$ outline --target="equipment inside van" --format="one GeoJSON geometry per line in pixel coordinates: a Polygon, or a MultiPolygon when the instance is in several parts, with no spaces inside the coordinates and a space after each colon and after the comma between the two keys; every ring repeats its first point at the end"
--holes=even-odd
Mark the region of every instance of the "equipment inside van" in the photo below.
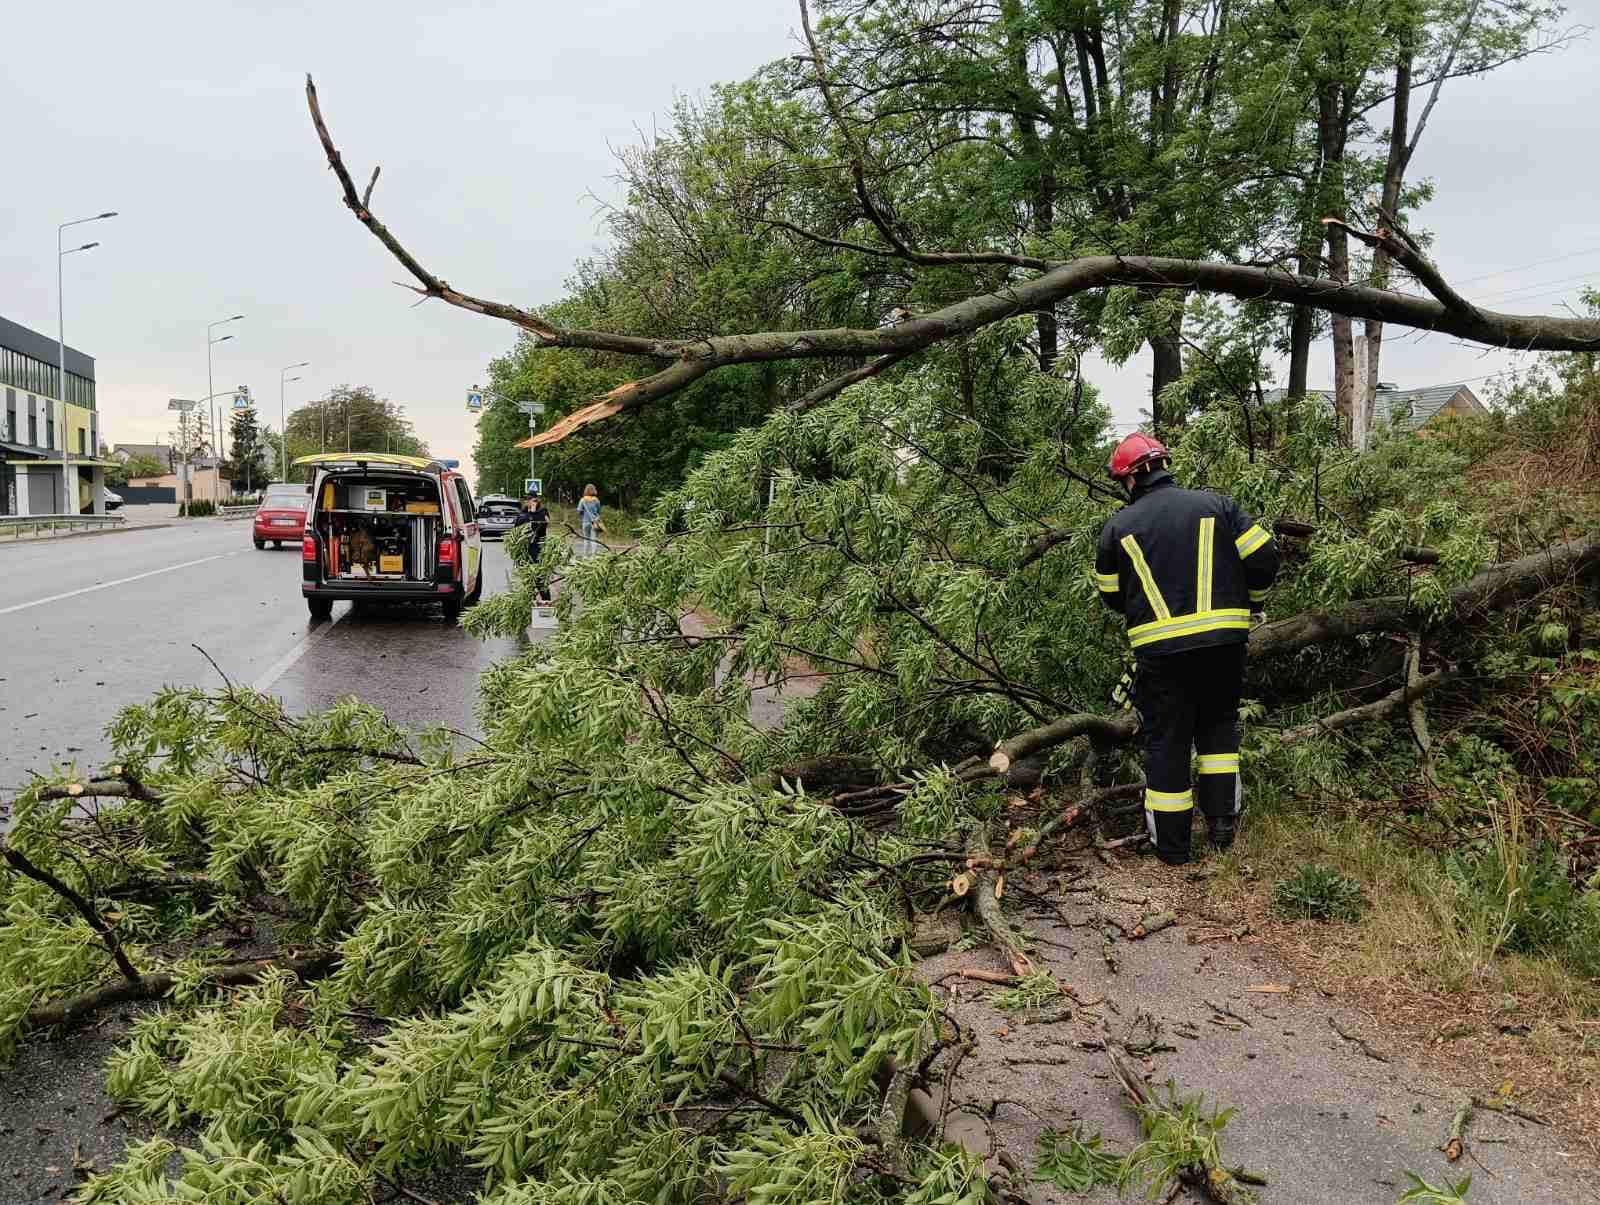
{"type": "Polygon", "coordinates": [[[295,461],[317,466],[302,546],[303,590],[313,617],[326,618],[335,599],[439,602],[451,618],[481,595],[480,547],[474,507],[463,477],[440,463],[422,458],[372,453],[324,453],[295,461]]]}

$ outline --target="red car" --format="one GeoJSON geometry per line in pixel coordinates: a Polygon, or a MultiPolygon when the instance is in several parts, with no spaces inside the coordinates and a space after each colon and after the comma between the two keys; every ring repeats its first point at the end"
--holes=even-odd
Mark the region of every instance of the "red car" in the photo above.
{"type": "Polygon", "coordinates": [[[269,484],[253,518],[253,542],[256,549],[263,549],[270,540],[276,548],[289,541],[299,542],[304,536],[306,511],[311,499],[310,483],[279,483],[269,484]]]}

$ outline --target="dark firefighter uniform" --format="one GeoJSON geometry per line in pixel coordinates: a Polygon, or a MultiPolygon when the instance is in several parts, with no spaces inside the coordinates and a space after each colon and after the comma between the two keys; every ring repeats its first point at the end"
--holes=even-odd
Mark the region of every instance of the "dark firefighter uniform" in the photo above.
{"type": "Polygon", "coordinates": [[[1101,599],[1125,619],[1137,667],[1134,690],[1145,746],[1147,826],[1159,857],[1175,865],[1189,860],[1192,811],[1197,795],[1215,846],[1227,847],[1240,806],[1238,708],[1252,611],[1260,610],[1278,569],[1278,553],[1270,533],[1226,496],[1179,487],[1163,468],[1140,477],[1131,503],[1106,522],[1099,540],[1094,574],[1101,599]],[[1191,787],[1191,745],[1198,754],[1198,785],[1191,787]]]}

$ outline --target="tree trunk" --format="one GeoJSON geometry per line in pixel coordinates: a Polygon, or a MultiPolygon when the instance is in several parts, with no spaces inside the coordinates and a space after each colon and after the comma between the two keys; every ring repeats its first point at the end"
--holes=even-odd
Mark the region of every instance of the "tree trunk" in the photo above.
{"type": "Polygon", "coordinates": [[[1153,356],[1152,373],[1151,406],[1150,411],[1153,430],[1159,433],[1172,427],[1175,421],[1175,416],[1164,414],[1161,407],[1161,395],[1166,387],[1182,377],[1182,346],[1179,336],[1175,333],[1151,336],[1149,343],[1153,356]]]}
{"type": "MultiPolygon", "coordinates": [[[[1408,146],[1409,108],[1414,50],[1410,29],[1402,32],[1397,48],[1394,95],[1388,151],[1382,183],[1380,220],[1385,223],[1398,214],[1400,194],[1410,155],[1408,146]]],[[[1359,382],[1358,404],[1362,407],[1362,422],[1358,425],[1364,436],[1370,434],[1374,410],[1375,395],[1379,384],[1383,325],[1381,321],[1370,319],[1364,323],[1367,345],[1365,379],[1359,382]]],[[[1372,268],[1372,285],[1377,288],[1388,288],[1391,258],[1382,246],[1375,249],[1372,268]]]]}
{"type": "MultiPolygon", "coordinates": [[[[1323,216],[1340,220],[1323,224],[1328,251],[1328,278],[1341,283],[1349,283],[1349,237],[1342,222],[1346,215],[1344,152],[1347,126],[1342,119],[1341,90],[1337,82],[1327,82],[1320,87],[1318,129],[1325,171],[1323,216]]],[[[1331,320],[1333,351],[1334,403],[1342,437],[1347,444],[1351,438],[1356,381],[1354,359],[1353,324],[1350,318],[1335,314],[1331,320]]]]}

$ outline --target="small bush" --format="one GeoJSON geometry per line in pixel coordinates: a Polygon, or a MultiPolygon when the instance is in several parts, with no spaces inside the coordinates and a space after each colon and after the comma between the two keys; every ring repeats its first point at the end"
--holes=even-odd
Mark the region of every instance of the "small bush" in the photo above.
{"type": "Polygon", "coordinates": [[[194,518],[213,516],[216,512],[215,504],[211,500],[203,499],[198,499],[185,503],[179,503],[178,516],[194,518]]]}
{"type": "Polygon", "coordinates": [[[1303,866],[1293,874],[1279,881],[1274,889],[1273,906],[1283,915],[1295,919],[1357,921],[1366,908],[1366,899],[1359,883],[1329,867],[1312,863],[1303,866]]]}

